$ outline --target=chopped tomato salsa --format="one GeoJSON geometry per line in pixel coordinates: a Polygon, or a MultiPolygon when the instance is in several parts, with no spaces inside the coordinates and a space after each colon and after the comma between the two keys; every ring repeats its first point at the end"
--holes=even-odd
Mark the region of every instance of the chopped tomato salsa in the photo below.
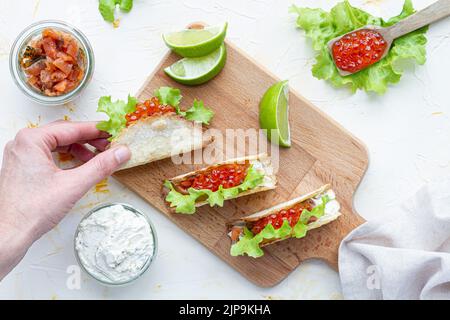
{"type": "Polygon", "coordinates": [[[176,112],[175,108],[169,105],[161,105],[157,97],[154,97],[149,100],[147,100],[143,103],[137,103],[135,111],[126,115],[127,125],[128,126],[138,120],[147,117],[158,114],[174,113],[176,112]]]}
{"type": "MultiPolygon", "coordinates": [[[[304,209],[311,211],[314,206],[314,202],[311,200],[307,200],[295,205],[289,209],[284,209],[276,213],[263,218],[253,223],[253,225],[251,228],[252,233],[256,235],[262,231],[268,224],[272,224],[275,229],[281,228],[285,220],[287,220],[292,228],[297,224],[304,209]]],[[[316,219],[313,217],[307,222],[312,222],[316,219]]]]}
{"type": "Polygon", "coordinates": [[[204,189],[215,191],[217,191],[221,185],[225,189],[231,188],[239,185],[243,183],[246,177],[250,165],[248,162],[243,164],[226,164],[220,165],[199,173],[179,183],[180,187],[185,190],[192,188],[199,190],[204,189]]]}
{"type": "Polygon", "coordinates": [[[344,36],[333,44],[332,49],[333,58],[337,67],[342,70],[352,73],[359,71],[379,61],[387,48],[387,43],[380,33],[374,30],[362,29],[344,36]]]}
{"type": "Polygon", "coordinates": [[[26,47],[20,58],[20,63],[23,70],[28,78],[28,83],[34,88],[47,96],[57,96],[68,93],[73,90],[79,85],[85,74],[85,54],[79,47],[77,40],[71,34],[53,29],[47,28],[42,31],[41,36],[31,41],[26,47]]]}

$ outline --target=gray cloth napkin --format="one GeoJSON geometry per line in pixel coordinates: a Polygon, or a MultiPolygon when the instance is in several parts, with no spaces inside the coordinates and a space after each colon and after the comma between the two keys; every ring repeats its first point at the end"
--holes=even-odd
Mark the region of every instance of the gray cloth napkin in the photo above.
{"type": "Polygon", "coordinates": [[[450,180],[434,183],[421,188],[413,198],[382,221],[369,221],[353,231],[342,241],[339,252],[339,269],[343,293],[346,299],[450,299],[450,180]]]}

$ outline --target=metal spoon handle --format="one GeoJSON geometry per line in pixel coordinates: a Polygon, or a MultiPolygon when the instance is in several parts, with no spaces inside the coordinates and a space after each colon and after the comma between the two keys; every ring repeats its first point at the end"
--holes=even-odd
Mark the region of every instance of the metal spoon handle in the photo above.
{"type": "Polygon", "coordinates": [[[416,30],[420,28],[442,19],[450,15],[450,0],[439,0],[434,3],[426,8],[420,11],[401,21],[389,28],[389,33],[393,39],[397,38],[416,30]]]}

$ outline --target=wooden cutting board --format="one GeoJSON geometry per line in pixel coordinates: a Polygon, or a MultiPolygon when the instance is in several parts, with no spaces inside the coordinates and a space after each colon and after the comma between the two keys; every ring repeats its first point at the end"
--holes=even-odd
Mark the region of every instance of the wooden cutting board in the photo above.
{"type": "MultiPolygon", "coordinates": [[[[172,213],[168,210],[161,195],[161,187],[164,180],[206,165],[175,165],[168,159],[116,173],[115,178],[142,197],[165,215],[183,230],[192,236],[249,280],[262,287],[270,287],[280,282],[303,261],[312,258],[323,259],[337,270],[338,248],[341,241],[348,233],[365,221],[353,209],[353,195],[368,166],[368,156],[364,145],[356,138],[298,94],[290,90],[290,117],[292,141],[292,148],[280,150],[280,160],[277,189],[229,201],[221,208],[200,207],[195,215],[184,215],[172,213]],[[226,222],[269,207],[315,189],[326,183],[331,183],[342,206],[342,217],[330,224],[309,232],[305,239],[290,239],[265,248],[265,255],[258,259],[246,257],[233,257],[229,255],[230,243],[225,226],[226,222]]],[[[228,58],[225,68],[215,79],[201,86],[189,87],[176,83],[163,73],[163,69],[180,58],[176,55],[170,52],[148,79],[137,95],[140,101],[151,97],[154,89],[164,85],[180,88],[183,95],[182,107],[186,108],[190,106],[194,98],[201,99],[215,111],[215,116],[210,126],[221,130],[259,128],[258,115],[258,107],[261,97],[271,85],[280,80],[274,76],[233,45],[227,43],[228,58]]]]}

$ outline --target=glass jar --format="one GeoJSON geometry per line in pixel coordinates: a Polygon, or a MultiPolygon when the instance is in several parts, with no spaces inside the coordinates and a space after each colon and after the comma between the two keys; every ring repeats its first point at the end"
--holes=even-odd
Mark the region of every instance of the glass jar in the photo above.
{"type": "Polygon", "coordinates": [[[27,97],[38,103],[46,105],[60,105],[68,102],[76,98],[85,88],[91,79],[94,69],[94,56],[92,47],[85,35],[76,28],[64,22],[52,20],[47,20],[34,23],[21,32],[13,44],[11,49],[9,61],[11,74],[16,84],[27,97]],[[20,64],[20,58],[30,41],[40,36],[42,31],[47,28],[49,28],[64,32],[71,35],[78,42],[79,48],[83,52],[85,57],[84,76],[76,88],[64,94],[57,96],[48,96],[34,88],[27,82],[28,79],[20,64]]]}
{"type": "Polygon", "coordinates": [[[132,283],[143,275],[148,269],[151,264],[155,259],[157,254],[158,248],[158,241],[156,231],[154,226],[148,217],[143,213],[132,206],[128,204],[120,203],[105,203],[95,207],[86,214],[81,220],[79,224],[75,233],[74,240],[74,248],[76,259],[81,268],[90,276],[102,284],[108,286],[125,286],[132,283]],[[150,228],[151,234],[153,241],[153,250],[149,257],[143,266],[136,275],[125,281],[117,282],[111,281],[107,281],[104,279],[102,279],[97,276],[89,271],[84,265],[78,251],[76,247],[77,239],[80,229],[81,223],[95,213],[102,209],[114,206],[118,205],[140,217],[143,217],[147,222],[150,228]]]}

